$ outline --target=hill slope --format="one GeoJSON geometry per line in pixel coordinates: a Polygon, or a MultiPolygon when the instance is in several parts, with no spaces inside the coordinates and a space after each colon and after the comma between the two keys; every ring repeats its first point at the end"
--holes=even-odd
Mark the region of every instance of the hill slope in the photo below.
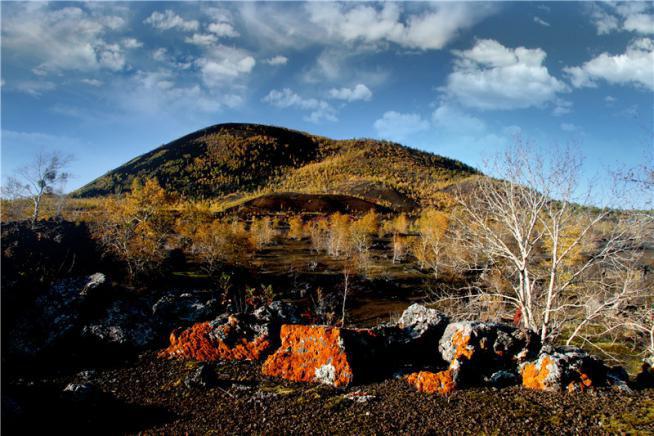
{"type": "Polygon", "coordinates": [[[252,124],[219,124],[192,133],[135,158],[74,192],[73,196],[86,197],[101,196],[128,191],[134,177],[156,177],[167,190],[191,198],[233,198],[278,192],[321,193],[350,195],[395,208],[405,209],[437,202],[447,188],[479,172],[460,162],[393,143],[368,139],[334,140],[284,128],[252,124]]]}

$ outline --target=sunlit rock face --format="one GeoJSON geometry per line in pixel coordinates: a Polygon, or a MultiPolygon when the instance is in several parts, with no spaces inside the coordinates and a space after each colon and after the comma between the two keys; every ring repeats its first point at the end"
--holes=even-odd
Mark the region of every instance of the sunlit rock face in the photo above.
{"type": "Polygon", "coordinates": [[[518,329],[506,324],[467,321],[452,323],[447,326],[439,344],[442,359],[448,362],[457,386],[462,386],[479,384],[494,373],[501,370],[517,372],[519,364],[536,356],[541,346],[537,336],[530,332],[518,329]]]}
{"type": "Polygon", "coordinates": [[[429,394],[439,394],[445,396],[449,395],[456,390],[456,385],[454,379],[454,375],[453,371],[448,369],[443,371],[437,372],[422,371],[413,373],[404,378],[407,382],[415,387],[417,391],[429,394]]]}
{"type": "Polygon", "coordinates": [[[173,331],[170,336],[170,346],[159,354],[163,357],[176,358],[184,358],[202,361],[225,360],[260,360],[273,351],[279,343],[279,332],[283,322],[299,322],[296,311],[280,302],[274,302],[268,306],[263,307],[250,314],[243,314],[221,315],[213,321],[198,323],[182,331],[173,331]]]}
{"type": "Polygon", "coordinates": [[[564,347],[558,348],[544,347],[536,360],[522,364],[521,369],[522,383],[525,387],[538,390],[555,391],[566,389],[570,391],[582,391],[595,386],[602,386],[611,382],[607,376],[609,370],[602,361],[575,347],[564,347]]]}
{"type": "Polygon", "coordinates": [[[348,329],[326,326],[319,326],[283,325],[281,329],[281,345],[278,350],[267,359],[262,368],[263,374],[300,382],[316,382],[338,387],[347,386],[366,377],[366,372],[376,364],[375,357],[380,348],[381,337],[369,329],[348,329]]]}

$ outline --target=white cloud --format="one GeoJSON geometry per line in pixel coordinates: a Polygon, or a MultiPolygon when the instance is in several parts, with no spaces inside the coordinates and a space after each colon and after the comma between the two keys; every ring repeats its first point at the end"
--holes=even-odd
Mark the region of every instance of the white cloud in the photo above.
{"type": "Polygon", "coordinates": [[[82,79],[81,82],[88,85],[96,87],[102,86],[101,85],[104,83],[100,80],[96,79],[82,79]]]}
{"type": "Polygon", "coordinates": [[[448,76],[445,92],[466,106],[482,109],[498,109],[505,110],[540,106],[555,99],[557,94],[568,90],[565,84],[549,74],[548,68],[543,65],[546,54],[541,48],[531,49],[522,47],[508,48],[493,40],[486,39],[477,41],[472,49],[464,51],[453,51],[456,59],[453,72],[448,76]]]}
{"type": "Polygon", "coordinates": [[[558,116],[564,115],[572,112],[573,103],[570,101],[558,98],[554,101],[554,108],[552,111],[553,115],[558,116]]]}
{"type": "Polygon", "coordinates": [[[272,57],[265,60],[264,63],[273,66],[285,65],[288,61],[288,58],[284,56],[280,55],[277,55],[272,57]]]}
{"type": "Polygon", "coordinates": [[[197,84],[187,84],[177,76],[177,70],[160,69],[155,71],[137,71],[135,75],[113,83],[117,91],[110,94],[116,106],[121,108],[127,113],[133,113],[149,115],[172,114],[176,116],[195,116],[214,113],[219,111],[224,107],[236,107],[243,103],[242,97],[226,90],[215,91],[211,89],[206,89],[197,84]]]}
{"type": "Polygon", "coordinates": [[[654,34],[654,15],[650,14],[635,14],[628,16],[625,20],[623,26],[625,30],[631,31],[643,34],[654,34]]]}
{"type": "Polygon", "coordinates": [[[358,84],[352,88],[342,88],[338,89],[334,88],[329,91],[329,96],[334,99],[345,100],[349,102],[361,100],[367,101],[371,99],[373,94],[367,86],[363,84],[358,84]]]}
{"type": "Polygon", "coordinates": [[[374,126],[380,138],[390,139],[399,141],[404,139],[413,134],[429,129],[429,122],[423,119],[419,114],[413,113],[401,113],[394,111],[386,111],[382,117],[374,122],[374,126]]]}
{"type": "Polygon", "coordinates": [[[219,37],[237,37],[241,35],[234,29],[231,23],[223,22],[218,22],[216,23],[211,23],[207,28],[208,31],[214,34],[219,37]]]}
{"type": "Polygon", "coordinates": [[[152,54],[152,58],[155,60],[160,61],[164,61],[167,59],[168,55],[167,53],[167,49],[162,47],[163,48],[158,48],[153,51],[152,54]]]}
{"type": "Polygon", "coordinates": [[[370,47],[360,46],[349,48],[339,45],[326,47],[318,56],[312,66],[303,71],[301,77],[304,82],[323,85],[328,82],[337,85],[345,83],[365,83],[370,87],[377,86],[384,82],[388,79],[389,75],[388,71],[379,67],[373,67],[371,64],[360,61],[373,53],[370,47]]]}
{"type": "Polygon", "coordinates": [[[619,29],[620,28],[620,24],[617,17],[609,13],[603,9],[596,5],[592,9],[591,15],[591,19],[596,28],[597,34],[600,35],[608,34],[619,29]]]}
{"type": "Polygon", "coordinates": [[[419,12],[397,3],[384,3],[379,7],[370,4],[354,6],[342,3],[313,2],[306,5],[312,23],[322,28],[330,37],[345,41],[361,41],[370,43],[385,42],[395,43],[403,47],[426,50],[431,49],[441,49],[464,29],[471,27],[494,10],[493,5],[460,3],[429,3],[424,10],[419,12]]]}
{"type": "Polygon", "coordinates": [[[261,100],[278,108],[295,108],[311,112],[304,120],[318,123],[323,120],[330,121],[337,121],[336,111],[330,104],[325,101],[313,98],[304,98],[299,95],[288,88],[280,90],[272,90],[261,100]]]}
{"type": "Polygon", "coordinates": [[[186,37],[184,42],[191,44],[203,46],[212,45],[217,42],[217,37],[212,34],[203,34],[195,33],[190,37],[186,37]]]}
{"type": "Polygon", "coordinates": [[[590,4],[590,11],[591,19],[599,35],[608,34],[615,31],[626,31],[644,34],[654,34],[654,7],[651,2],[598,2],[590,4]]]}
{"type": "Polygon", "coordinates": [[[545,27],[550,27],[550,23],[544,20],[537,16],[534,16],[533,20],[538,24],[539,24],[545,27]]]}
{"type": "Polygon", "coordinates": [[[122,41],[122,46],[127,49],[132,49],[139,48],[143,46],[143,43],[134,38],[124,38],[122,41]]]}
{"type": "Polygon", "coordinates": [[[105,68],[115,70],[124,68],[126,64],[121,45],[108,43],[106,39],[107,34],[124,26],[125,21],[122,17],[109,15],[96,16],[93,13],[79,7],[66,7],[52,10],[46,3],[15,3],[3,8],[2,39],[3,53],[6,49],[14,58],[19,57],[35,63],[34,72],[39,75],[45,75],[52,72],[73,71],[91,71],[105,68]]]}
{"type": "Polygon", "coordinates": [[[126,60],[121,48],[118,44],[104,44],[99,46],[98,45],[97,54],[98,62],[101,67],[115,71],[121,71],[126,65],[126,60]]]}
{"type": "Polygon", "coordinates": [[[16,83],[15,87],[18,91],[26,93],[34,97],[38,97],[47,92],[56,89],[56,84],[50,81],[40,80],[25,80],[16,83]]]}
{"type": "Polygon", "coordinates": [[[178,29],[184,31],[196,31],[199,26],[199,22],[196,20],[186,20],[171,10],[169,8],[163,12],[155,11],[149,17],[144,20],[144,23],[149,24],[156,29],[163,30],[178,29]]]}
{"type": "Polygon", "coordinates": [[[227,46],[220,45],[212,47],[202,58],[195,60],[201,71],[202,77],[206,85],[211,87],[223,84],[228,80],[232,80],[250,73],[256,64],[255,60],[249,53],[244,50],[227,46]]]}
{"type": "Polygon", "coordinates": [[[432,112],[432,120],[435,126],[441,129],[451,132],[458,132],[468,134],[474,134],[483,132],[486,128],[485,123],[479,118],[466,114],[457,108],[446,103],[442,103],[432,112]]]}
{"type": "Polygon", "coordinates": [[[611,55],[607,53],[603,53],[580,66],[563,68],[565,72],[569,74],[572,84],[576,87],[597,87],[597,81],[603,80],[613,84],[634,84],[654,91],[654,41],[648,38],[642,38],[631,42],[626,49],[625,53],[617,55],[611,55]]]}

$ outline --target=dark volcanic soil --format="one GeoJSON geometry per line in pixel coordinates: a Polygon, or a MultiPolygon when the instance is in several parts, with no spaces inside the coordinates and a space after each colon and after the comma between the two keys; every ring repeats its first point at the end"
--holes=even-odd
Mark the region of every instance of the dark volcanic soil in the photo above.
{"type": "Polygon", "coordinates": [[[654,433],[654,389],[626,394],[604,389],[583,393],[543,393],[516,387],[499,390],[479,388],[460,391],[447,398],[417,393],[402,380],[396,379],[340,390],[318,385],[304,385],[269,379],[262,376],[256,363],[210,363],[217,377],[217,385],[209,388],[188,388],[183,381],[198,365],[194,362],[160,360],[151,352],[118,367],[97,370],[89,379],[101,392],[83,400],[62,397],[61,391],[68,382],[81,381],[81,375],[58,375],[46,377],[13,377],[3,380],[3,429],[8,434],[24,434],[35,431],[78,433],[134,433],[138,432],[239,434],[244,433],[345,433],[350,434],[395,433],[473,433],[510,434],[575,433],[592,434],[618,432],[654,433]],[[361,404],[344,396],[356,391],[374,396],[361,404]]]}

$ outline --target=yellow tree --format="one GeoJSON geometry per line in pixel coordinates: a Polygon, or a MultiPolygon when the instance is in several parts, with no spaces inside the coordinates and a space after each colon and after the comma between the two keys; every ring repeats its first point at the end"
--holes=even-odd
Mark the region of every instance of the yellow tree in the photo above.
{"type": "Polygon", "coordinates": [[[301,240],[304,235],[304,231],[302,217],[295,215],[289,219],[288,223],[289,225],[288,238],[296,240],[301,240]]]}
{"type": "Polygon", "coordinates": [[[96,230],[101,242],[108,252],[124,262],[131,281],[141,275],[153,272],[166,256],[165,242],[170,230],[170,219],[166,209],[170,199],[164,190],[155,179],[148,179],[143,183],[138,179],[134,179],[130,192],[125,197],[108,199],[104,205],[104,214],[96,230]]]}
{"type": "Polygon", "coordinates": [[[202,267],[210,276],[214,277],[222,268],[223,264],[244,264],[247,260],[247,255],[251,248],[251,243],[246,232],[243,231],[232,223],[215,220],[209,224],[198,227],[192,236],[192,251],[201,263],[202,267]]]}
{"type": "Polygon", "coordinates": [[[438,277],[441,260],[442,251],[445,245],[445,237],[449,224],[449,216],[445,213],[435,209],[429,208],[423,210],[416,223],[417,230],[419,234],[419,238],[413,243],[413,252],[419,263],[421,268],[427,268],[431,269],[436,277],[438,277]]]}

